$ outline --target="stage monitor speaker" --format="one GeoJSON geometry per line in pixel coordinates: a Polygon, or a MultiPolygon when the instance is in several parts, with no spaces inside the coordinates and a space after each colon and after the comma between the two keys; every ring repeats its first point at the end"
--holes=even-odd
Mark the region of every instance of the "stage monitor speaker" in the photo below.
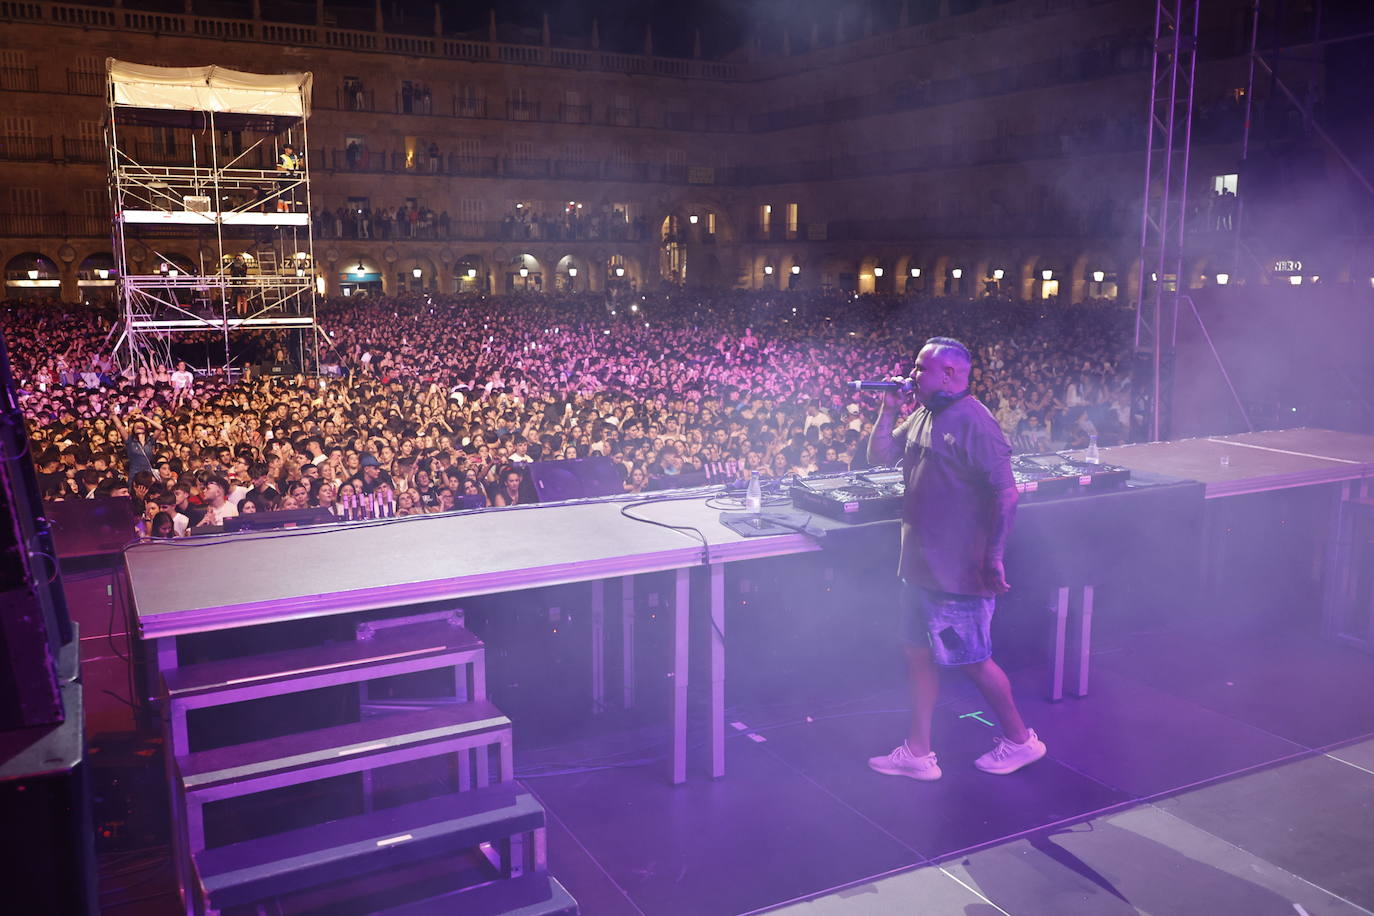
{"type": "Polygon", "coordinates": [[[657,491],[679,489],[706,486],[709,482],[707,473],[703,471],[692,471],[678,474],[653,477],[649,479],[646,489],[650,491],[657,491]]]}
{"type": "Polygon", "coordinates": [[[223,526],[225,531],[240,531],[291,528],[307,525],[330,524],[342,521],[323,506],[309,508],[247,513],[225,519],[223,526]]]}
{"type": "Polygon", "coordinates": [[[86,499],[65,499],[44,503],[44,513],[50,525],[60,559],[116,554],[136,535],[136,517],[132,500],[126,497],[86,499]]]}
{"type": "Polygon", "coordinates": [[[610,458],[599,456],[585,458],[535,462],[530,465],[529,471],[539,502],[551,502],[616,495],[624,492],[623,481],[610,458]]]}

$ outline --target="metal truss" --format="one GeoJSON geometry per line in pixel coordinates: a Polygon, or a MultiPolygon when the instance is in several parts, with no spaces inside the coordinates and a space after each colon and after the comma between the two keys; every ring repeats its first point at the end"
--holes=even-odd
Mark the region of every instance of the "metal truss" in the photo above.
{"type": "Polygon", "coordinates": [[[1135,332],[1136,354],[1149,357],[1151,379],[1148,394],[1148,437],[1155,442],[1165,435],[1163,409],[1167,396],[1166,373],[1175,342],[1180,289],[1184,281],[1183,261],[1192,122],[1195,92],[1200,0],[1157,0],[1142,216],[1135,332]]]}

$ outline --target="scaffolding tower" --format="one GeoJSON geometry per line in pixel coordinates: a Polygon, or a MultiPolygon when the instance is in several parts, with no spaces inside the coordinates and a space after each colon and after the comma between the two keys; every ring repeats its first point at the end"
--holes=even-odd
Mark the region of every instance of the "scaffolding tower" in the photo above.
{"type": "MultiPolygon", "coordinates": [[[[273,350],[266,362],[312,374],[317,372],[316,287],[309,187],[307,123],[312,83],[311,73],[253,74],[219,67],[175,68],[135,64],[108,58],[107,63],[109,113],[106,128],[114,253],[122,317],[114,349],[116,361],[127,366],[170,365],[184,349],[173,345],[200,342],[208,355],[223,350],[223,369],[233,369],[244,354],[235,350],[259,335],[273,350]],[[173,253],[189,246],[195,256],[173,253]]],[[[215,369],[218,360],[206,355],[204,369],[215,369]]]]}

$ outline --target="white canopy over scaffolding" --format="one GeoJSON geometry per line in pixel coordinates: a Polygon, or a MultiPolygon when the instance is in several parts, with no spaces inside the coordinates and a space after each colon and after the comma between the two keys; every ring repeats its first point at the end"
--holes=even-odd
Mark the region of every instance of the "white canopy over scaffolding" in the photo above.
{"type": "Polygon", "coordinates": [[[312,73],[255,74],[217,66],[191,67],[166,67],[138,64],[107,58],[106,62],[112,93],[112,103],[118,107],[280,116],[304,118],[309,115],[312,73]]]}

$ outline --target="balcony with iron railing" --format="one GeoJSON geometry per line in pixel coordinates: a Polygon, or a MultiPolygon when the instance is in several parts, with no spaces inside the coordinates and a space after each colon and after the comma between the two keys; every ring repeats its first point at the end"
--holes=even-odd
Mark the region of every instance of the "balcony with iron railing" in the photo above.
{"type": "Polygon", "coordinates": [[[38,71],[36,67],[0,67],[0,90],[11,91],[37,91],[39,86],[38,71]]]}
{"type": "Polygon", "coordinates": [[[103,96],[108,84],[106,74],[98,72],[82,71],[67,69],[67,92],[71,94],[93,96],[103,96]]]}
{"type": "Polygon", "coordinates": [[[111,234],[111,221],[108,216],[64,213],[25,213],[3,212],[0,216],[0,237],[65,238],[109,238],[111,234]]]}
{"type": "Polygon", "coordinates": [[[540,102],[532,101],[509,100],[507,104],[507,119],[514,121],[540,121],[540,102]]]}
{"type": "Polygon", "coordinates": [[[14,136],[0,136],[0,160],[19,161],[49,161],[53,159],[53,142],[51,137],[14,136]]]}
{"type": "Polygon", "coordinates": [[[106,161],[106,148],[103,141],[99,139],[62,137],[63,158],[70,162],[93,163],[101,163],[106,161]]]}
{"type": "Polygon", "coordinates": [[[484,118],[488,117],[487,100],[483,98],[461,97],[454,97],[452,105],[453,116],[461,118],[484,118]]]}
{"type": "Polygon", "coordinates": [[[562,104],[560,108],[560,118],[563,123],[576,124],[586,124],[591,122],[591,105],[578,105],[562,104]]]}
{"type": "MultiPolygon", "coordinates": [[[[116,6],[101,6],[38,0],[0,0],[0,18],[10,23],[42,23],[73,28],[126,31],[149,35],[276,44],[290,47],[402,54],[413,57],[501,63],[619,73],[633,73],[678,79],[735,80],[741,76],[741,67],[733,62],[713,61],[610,53],[597,50],[503,43],[437,35],[403,34],[333,27],[322,22],[307,24],[268,21],[258,18],[209,17],[190,12],[155,12],[116,6]]],[[[36,88],[36,69],[31,83],[10,87],[0,79],[0,88],[36,88]]]]}

